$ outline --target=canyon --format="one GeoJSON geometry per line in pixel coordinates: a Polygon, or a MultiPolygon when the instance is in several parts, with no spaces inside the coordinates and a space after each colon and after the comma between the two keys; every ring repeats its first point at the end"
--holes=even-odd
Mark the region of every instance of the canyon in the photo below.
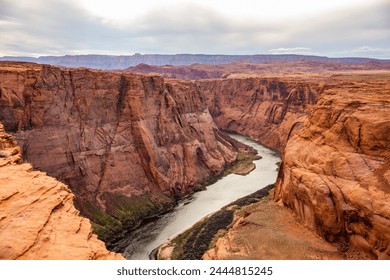
{"type": "Polygon", "coordinates": [[[175,200],[194,191],[213,181],[223,172],[224,168],[235,161],[238,155],[238,144],[219,131],[212,120],[203,97],[193,83],[164,82],[163,78],[95,71],[84,69],[64,69],[45,65],[4,63],[0,75],[1,84],[0,109],[1,120],[7,132],[13,133],[22,149],[24,159],[33,164],[34,168],[43,171],[68,185],[75,195],[75,204],[82,213],[93,221],[95,230],[104,241],[121,238],[128,229],[136,228],[143,219],[150,218],[173,207],[175,200]]]}
{"type": "MultiPolygon", "coordinates": [[[[279,152],[283,159],[270,203],[277,205],[298,222],[302,230],[308,230],[334,245],[349,258],[390,259],[390,160],[390,101],[389,66],[385,63],[346,65],[334,63],[322,64],[302,61],[282,67],[277,63],[267,65],[237,64],[228,71],[226,66],[204,67],[205,75],[197,72],[174,70],[190,81],[167,79],[154,75],[157,73],[172,79],[172,67],[157,67],[140,66],[143,75],[131,73],[134,69],[110,72],[86,69],[71,69],[38,64],[0,62],[0,121],[21,147],[24,160],[69,186],[75,196],[75,204],[82,214],[92,220],[95,232],[110,246],[145,219],[152,219],[157,215],[172,208],[176,200],[216,180],[227,166],[232,165],[246,148],[228,137],[222,130],[243,134],[279,152]]],[[[218,236],[207,254],[208,258],[234,258],[234,253],[221,249],[229,247],[238,250],[234,241],[247,234],[257,237],[256,228],[232,226],[224,235],[218,236]]],[[[246,219],[256,218],[255,212],[248,211],[246,219]]],[[[259,258],[247,250],[245,258],[259,258]]]]}
{"type": "Polygon", "coordinates": [[[199,82],[199,86],[206,97],[210,112],[218,126],[224,130],[231,131],[246,135],[268,147],[275,149],[280,152],[282,152],[289,138],[301,127],[311,105],[315,103],[317,94],[322,89],[316,84],[311,84],[295,80],[281,80],[272,78],[268,79],[258,78],[232,78],[221,81],[212,80],[199,82]]]}

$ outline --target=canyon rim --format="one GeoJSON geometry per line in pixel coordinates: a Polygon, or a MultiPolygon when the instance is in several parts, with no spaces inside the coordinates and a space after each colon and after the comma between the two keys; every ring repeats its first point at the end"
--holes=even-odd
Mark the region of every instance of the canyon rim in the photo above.
{"type": "MultiPolygon", "coordinates": [[[[239,240],[244,236],[258,238],[256,224],[264,224],[260,212],[266,207],[281,211],[291,220],[298,223],[297,231],[308,232],[320,240],[333,247],[325,258],[390,259],[390,65],[388,61],[367,60],[354,62],[302,60],[264,63],[235,62],[223,65],[161,66],[139,65],[133,68],[112,71],[7,61],[0,62],[1,186],[1,237],[0,258],[5,259],[120,259],[122,255],[109,252],[95,234],[111,249],[130,232],[146,221],[151,221],[172,208],[179,199],[201,189],[222,176],[225,169],[233,165],[245,154],[250,154],[250,149],[227,136],[225,130],[246,135],[281,154],[282,160],[275,186],[266,202],[260,198],[254,204],[237,206],[232,220],[214,236],[203,258],[226,259],[246,259],[261,258],[255,245],[244,250],[239,240]],[[72,256],[54,246],[74,248],[72,256]],[[16,236],[24,242],[15,243],[11,240],[16,236]]],[[[303,258],[280,254],[279,258],[303,258]]]]}

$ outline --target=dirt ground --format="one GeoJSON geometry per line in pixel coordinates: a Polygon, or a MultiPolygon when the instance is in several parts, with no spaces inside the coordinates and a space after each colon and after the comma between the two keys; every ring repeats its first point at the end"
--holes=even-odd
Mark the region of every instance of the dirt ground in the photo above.
{"type": "Polygon", "coordinates": [[[235,212],[235,221],[232,227],[226,231],[221,231],[212,248],[202,257],[205,259],[273,259],[292,260],[317,259],[321,260],[326,259],[344,259],[348,257],[332,245],[317,236],[311,231],[295,221],[291,212],[284,207],[280,206],[273,201],[272,194],[264,198],[258,203],[243,207],[235,212]]]}

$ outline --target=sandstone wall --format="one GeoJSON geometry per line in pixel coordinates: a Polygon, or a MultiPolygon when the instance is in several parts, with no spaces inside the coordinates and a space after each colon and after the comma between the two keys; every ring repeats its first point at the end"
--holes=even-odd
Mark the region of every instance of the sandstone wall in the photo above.
{"type": "Polygon", "coordinates": [[[249,78],[243,79],[232,79],[201,81],[197,82],[202,92],[205,96],[211,113],[218,126],[222,129],[234,131],[249,136],[267,146],[282,152],[285,146],[287,141],[296,131],[300,129],[311,105],[315,103],[317,94],[322,90],[322,86],[316,83],[310,83],[298,80],[289,80],[283,81],[277,78],[273,79],[249,78]]]}
{"type": "Polygon", "coordinates": [[[320,96],[307,119],[303,129],[290,139],[284,152],[283,161],[278,178],[275,198],[291,209],[298,220],[329,241],[338,243],[344,251],[358,249],[358,256],[371,258],[390,259],[390,88],[388,82],[381,80],[367,82],[363,81],[341,82],[330,84],[320,96]]]}
{"type": "Polygon", "coordinates": [[[198,83],[208,102],[210,111],[219,127],[245,134],[272,148],[279,150],[283,155],[283,162],[279,172],[275,199],[292,210],[297,219],[327,240],[336,244],[352,258],[389,258],[390,230],[390,153],[390,91],[387,76],[373,75],[350,74],[340,77],[336,76],[312,79],[282,78],[265,79],[255,78],[200,81],[198,83]]]}
{"type": "Polygon", "coordinates": [[[32,170],[32,166],[27,163],[22,163],[22,157],[20,153],[20,148],[16,145],[16,141],[4,131],[2,123],[0,123],[0,244],[0,259],[123,259],[120,255],[109,252],[102,241],[98,240],[96,235],[92,234],[90,221],[80,216],[73,204],[74,196],[67,186],[42,172],[32,170]]]}

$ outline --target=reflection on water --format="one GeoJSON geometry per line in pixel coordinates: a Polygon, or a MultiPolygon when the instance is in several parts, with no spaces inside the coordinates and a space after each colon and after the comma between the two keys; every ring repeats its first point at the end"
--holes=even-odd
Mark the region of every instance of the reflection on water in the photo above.
{"type": "Polygon", "coordinates": [[[262,159],[254,161],[256,169],[246,176],[231,174],[208,186],[206,191],[196,192],[191,198],[181,201],[175,209],[161,218],[142,227],[133,232],[129,238],[129,243],[124,252],[124,256],[128,259],[149,259],[149,255],[152,250],[164,243],[170,238],[187,229],[207,215],[216,211],[239,198],[247,195],[275,182],[277,174],[277,164],[280,160],[279,156],[271,150],[260,145],[246,137],[238,135],[230,135],[231,137],[252,147],[257,150],[262,159]]]}

